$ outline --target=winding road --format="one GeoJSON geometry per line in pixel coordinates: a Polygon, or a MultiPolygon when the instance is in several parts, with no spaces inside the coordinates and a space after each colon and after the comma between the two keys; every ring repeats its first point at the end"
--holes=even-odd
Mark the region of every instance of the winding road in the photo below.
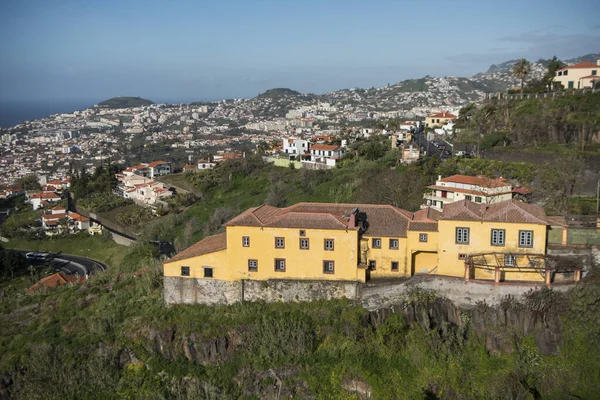
{"type": "MultiPolygon", "coordinates": [[[[73,275],[84,276],[92,275],[98,271],[105,271],[108,267],[99,261],[83,257],[75,256],[59,253],[48,253],[51,257],[49,263],[54,268],[65,273],[73,275]]],[[[41,265],[43,262],[28,260],[28,263],[36,265],[41,265]]],[[[15,250],[23,254],[26,254],[30,252],[29,250],[15,250]]]]}

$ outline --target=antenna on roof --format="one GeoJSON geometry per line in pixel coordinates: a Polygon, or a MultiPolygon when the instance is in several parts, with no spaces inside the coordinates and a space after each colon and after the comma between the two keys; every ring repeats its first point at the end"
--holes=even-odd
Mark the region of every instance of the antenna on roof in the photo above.
{"type": "Polygon", "coordinates": [[[356,214],[354,213],[358,212],[358,208],[356,207],[354,208],[349,212],[348,213],[343,215],[343,218],[346,218],[353,214],[356,214]]]}

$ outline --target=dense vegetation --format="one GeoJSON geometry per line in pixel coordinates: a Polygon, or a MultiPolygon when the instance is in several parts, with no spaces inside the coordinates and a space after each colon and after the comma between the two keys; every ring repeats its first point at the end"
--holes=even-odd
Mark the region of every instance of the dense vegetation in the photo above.
{"type": "Polygon", "coordinates": [[[154,104],[152,101],[138,97],[115,97],[101,102],[96,105],[100,108],[131,108],[135,107],[146,106],[154,104]]]}
{"type": "MultiPolygon", "coordinates": [[[[354,386],[367,387],[375,399],[554,398],[595,398],[600,382],[600,362],[599,287],[593,280],[566,293],[543,291],[531,296],[523,304],[507,298],[502,306],[505,313],[524,312],[540,321],[561,321],[562,335],[557,355],[546,355],[536,346],[533,334],[526,337],[506,331],[512,343],[504,352],[490,351],[485,339],[469,321],[475,317],[493,311],[483,304],[475,310],[462,313],[460,326],[436,319],[429,311],[439,306],[434,296],[416,291],[409,294],[397,310],[414,310],[415,320],[409,324],[401,312],[383,319],[348,301],[317,302],[298,304],[242,304],[224,307],[186,306],[165,306],[162,300],[161,272],[154,260],[156,254],[152,247],[136,246],[120,251],[120,260],[81,286],[68,286],[28,296],[22,290],[31,284],[26,276],[0,285],[8,295],[0,304],[0,394],[20,399],[138,398],[143,399],[178,398],[226,399],[294,396],[298,398],[360,398],[343,389],[354,386]]],[[[106,243],[107,250],[119,246],[106,243]]]]}
{"type": "Polygon", "coordinates": [[[516,146],[539,147],[553,144],[568,145],[577,145],[582,148],[593,140],[598,141],[598,133],[600,129],[600,93],[589,93],[582,95],[567,95],[541,99],[526,99],[507,102],[490,103],[478,108],[472,104],[461,109],[456,127],[463,128],[458,140],[475,142],[479,141],[478,134],[482,134],[484,140],[491,135],[498,136],[498,132],[504,132],[503,136],[496,141],[516,146]]]}
{"type": "Polygon", "coordinates": [[[303,95],[299,92],[288,88],[274,88],[266,91],[258,95],[257,98],[269,98],[273,100],[278,100],[282,98],[290,96],[294,97],[303,95]]]}

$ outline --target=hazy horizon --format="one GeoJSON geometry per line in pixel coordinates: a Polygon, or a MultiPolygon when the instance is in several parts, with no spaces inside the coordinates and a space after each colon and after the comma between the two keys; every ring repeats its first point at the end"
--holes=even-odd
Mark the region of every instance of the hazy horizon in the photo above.
{"type": "Polygon", "coordinates": [[[572,13],[566,23],[561,2],[551,0],[508,4],[489,1],[423,1],[417,2],[365,1],[204,1],[200,2],[135,0],[125,1],[26,1],[6,0],[0,4],[0,49],[3,59],[0,69],[0,101],[69,101],[79,99],[100,100],[122,95],[135,95],[157,101],[185,102],[206,99],[252,97],[272,87],[287,87],[303,92],[322,93],[345,88],[382,86],[411,78],[448,75],[469,76],[487,69],[491,64],[522,57],[534,60],[556,56],[565,59],[599,51],[600,25],[595,17],[600,5],[593,0],[574,0],[568,4],[571,9],[587,11],[572,13]]]}

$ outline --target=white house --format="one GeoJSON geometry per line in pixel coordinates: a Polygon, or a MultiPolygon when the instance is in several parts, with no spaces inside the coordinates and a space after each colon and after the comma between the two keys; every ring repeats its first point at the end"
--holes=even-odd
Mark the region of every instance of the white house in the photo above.
{"type": "Polygon", "coordinates": [[[599,82],[598,77],[598,72],[600,69],[600,59],[596,63],[590,62],[583,62],[568,66],[558,70],[553,80],[553,81],[561,84],[566,89],[573,89],[592,88],[595,84],[599,82]]]}
{"type": "Polygon", "coordinates": [[[130,187],[125,190],[125,197],[146,205],[153,205],[159,200],[172,196],[173,193],[168,189],[162,183],[153,181],[134,185],[134,187],[130,187]]]}
{"type": "Polygon", "coordinates": [[[310,142],[306,140],[295,138],[287,138],[289,139],[284,139],[283,144],[283,151],[288,154],[296,155],[300,154],[304,154],[308,152],[310,147],[310,142]]]}
{"type": "Polygon", "coordinates": [[[57,206],[42,215],[42,226],[46,234],[50,236],[61,233],[66,228],[70,234],[81,231],[88,231],[90,227],[90,219],[75,212],[67,211],[63,207],[57,206]],[[61,219],[64,220],[65,224],[61,224],[61,219]]]}
{"type": "Polygon", "coordinates": [[[61,199],[60,195],[54,192],[38,192],[33,194],[28,197],[29,201],[32,205],[33,209],[36,210],[43,207],[44,205],[59,202],[61,199]]]}
{"type": "Polygon", "coordinates": [[[199,159],[197,163],[197,169],[200,170],[211,169],[215,167],[216,165],[216,163],[215,162],[210,160],[211,159],[199,159]]]}
{"type": "Polygon", "coordinates": [[[424,194],[425,204],[420,207],[431,207],[441,211],[445,204],[463,200],[473,201],[477,203],[489,204],[509,200],[513,197],[513,190],[512,185],[503,178],[496,179],[479,176],[475,177],[462,175],[454,175],[443,179],[440,175],[434,186],[428,186],[429,191],[424,194]]]}

